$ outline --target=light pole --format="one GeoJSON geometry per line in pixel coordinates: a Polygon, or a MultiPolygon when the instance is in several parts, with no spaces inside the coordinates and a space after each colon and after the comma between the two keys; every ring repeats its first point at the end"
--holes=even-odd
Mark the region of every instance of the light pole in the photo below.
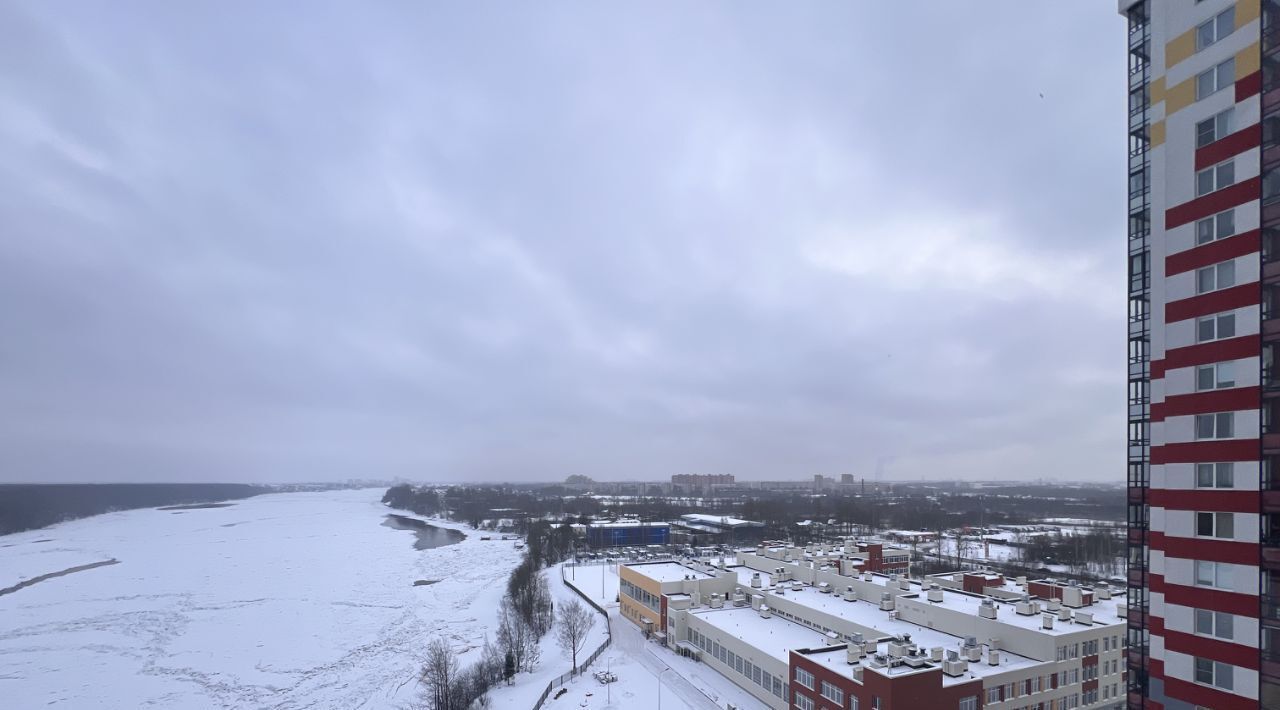
{"type": "Polygon", "coordinates": [[[661,701],[662,675],[666,672],[672,670],[669,666],[659,673],[657,678],[658,682],[658,697],[657,710],[661,710],[661,701]]]}

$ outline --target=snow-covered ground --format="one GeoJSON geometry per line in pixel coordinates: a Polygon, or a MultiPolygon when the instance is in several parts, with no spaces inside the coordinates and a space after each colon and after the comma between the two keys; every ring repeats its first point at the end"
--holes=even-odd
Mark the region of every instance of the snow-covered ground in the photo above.
{"type": "Polygon", "coordinates": [[[0,597],[0,705],[7,707],[127,708],[158,707],[223,708],[401,708],[411,704],[418,691],[416,676],[427,642],[438,634],[449,638],[464,665],[474,660],[486,637],[492,638],[497,608],[508,574],[521,558],[512,541],[482,541],[473,533],[462,543],[416,552],[413,533],[384,526],[383,490],[368,490],[266,495],[211,509],[125,511],[69,522],[49,528],[0,537],[0,588],[80,565],[116,559],[117,563],[47,579],[0,597]],[[414,580],[440,580],[428,586],[413,586],[414,580]]]}

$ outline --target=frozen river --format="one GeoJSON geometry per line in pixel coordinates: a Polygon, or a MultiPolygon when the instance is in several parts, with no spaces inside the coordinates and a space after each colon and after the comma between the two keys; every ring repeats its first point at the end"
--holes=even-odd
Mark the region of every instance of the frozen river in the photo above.
{"type": "Polygon", "coordinates": [[[0,596],[0,699],[11,708],[400,708],[410,703],[418,691],[415,678],[427,640],[439,634],[450,639],[465,665],[488,635],[492,638],[497,604],[508,574],[520,559],[512,541],[482,541],[475,533],[456,544],[416,551],[414,532],[384,525],[387,509],[379,502],[383,490],[265,495],[220,507],[129,511],[103,515],[0,538],[0,590],[18,588],[0,596]],[[436,583],[414,587],[418,579],[436,583]]]}

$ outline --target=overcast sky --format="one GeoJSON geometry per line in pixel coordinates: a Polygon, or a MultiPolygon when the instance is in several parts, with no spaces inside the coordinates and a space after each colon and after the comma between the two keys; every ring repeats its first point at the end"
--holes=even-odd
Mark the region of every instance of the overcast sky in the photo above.
{"type": "Polygon", "coordinates": [[[70,2],[0,2],[0,481],[272,481],[402,477],[426,480],[557,480],[574,473],[607,480],[712,471],[753,479],[825,475],[1122,480],[1124,471],[1124,23],[1111,2],[782,2],[562,3],[70,2]]]}

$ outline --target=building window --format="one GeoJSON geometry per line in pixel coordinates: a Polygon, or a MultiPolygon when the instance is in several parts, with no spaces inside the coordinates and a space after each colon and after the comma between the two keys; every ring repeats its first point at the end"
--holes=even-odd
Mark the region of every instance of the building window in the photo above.
{"type": "Polygon", "coordinates": [[[998,687],[986,688],[986,704],[994,704],[1000,702],[1000,688],[998,687]]]}
{"type": "Polygon", "coordinates": [[[1225,439],[1234,437],[1234,412],[1222,412],[1214,414],[1195,415],[1195,431],[1196,439],[1225,439]]]}
{"type": "Polygon", "coordinates": [[[1196,367],[1197,390],[1201,391],[1234,387],[1235,383],[1234,376],[1234,363],[1229,361],[1196,367]]]}
{"type": "Polygon", "coordinates": [[[1205,684],[1228,690],[1233,690],[1233,667],[1229,664],[1202,658],[1195,658],[1195,682],[1205,684]]]}
{"type": "Polygon", "coordinates": [[[808,671],[801,668],[797,668],[795,674],[795,682],[810,690],[815,689],[815,677],[808,671]]]}
{"type": "Polygon", "coordinates": [[[1230,108],[1196,124],[1196,147],[1202,147],[1221,139],[1232,132],[1234,121],[1234,108],[1230,108]]]}
{"type": "Polygon", "coordinates": [[[1235,181],[1234,160],[1229,160],[1196,173],[1196,196],[1199,197],[1232,185],[1235,181]]]}
{"type": "Polygon", "coordinates": [[[1225,639],[1233,639],[1233,615],[1226,613],[1200,609],[1195,609],[1195,630],[1197,634],[1207,635],[1225,639]]]}
{"type": "Polygon", "coordinates": [[[1198,245],[1203,244],[1235,234],[1234,208],[1196,222],[1196,240],[1198,245]]]}
{"type": "Polygon", "coordinates": [[[1235,275],[1235,260],[1230,260],[1196,270],[1196,285],[1197,293],[1201,294],[1234,286],[1236,282],[1235,275]]]}
{"type": "Polygon", "coordinates": [[[1231,58],[1202,73],[1198,74],[1196,78],[1196,100],[1202,99],[1234,83],[1234,58],[1231,58]]]}
{"type": "Polygon", "coordinates": [[[978,710],[978,700],[977,696],[970,696],[960,700],[958,706],[958,710],[978,710]]]}
{"type": "Polygon", "coordinates": [[[1197,26],[1196,33],[1196,49],[1199,51],[1221,40],[1233,32],[1235,23],[1234,5],[1218,14],[1213,18],[1197,26]]]}
{"type": "Polygon", "coordinates": [[[1221,563],[1209,561],[1196,560],[1195,564],[1196,585],[1228,590],[1232,588],[1231,580],[1232,568],[1229,563],[1221,563]]]}
{"type": "Polygon", "coordinates": [[[813,700],[801,693],[797,692],[794,697],[796,706],[802,710],[814,710],[815,705],[813,700]]]}
{"type": "Polygon", "coordinates": [[[1234,538],[1234,514],[1227,512],[1196,512],[1197,535],[1203,537],[1234,538]]]}
{"type": "Polygon", "coordinates": [[[1196,465],[1197,475],[1196,486],[1202,488],[1234,488],[1234,464],[1230,462],[1221,462],[1219,463],[1200,463],[1196,465]]]}
{"type": "Polygon", "coordinates": [[[836,686],[826,681],[821,681],[821,696],[838,704],[843,704],[844,698],[844,691],[836,686]]]}
{"type": "Polygon", "coordinates": [[[1198,319],[1197,324],[1197,342],[1203,342],[1227,338],[1235,336],[1235,313],[1222,313],[1198,319]]]}

